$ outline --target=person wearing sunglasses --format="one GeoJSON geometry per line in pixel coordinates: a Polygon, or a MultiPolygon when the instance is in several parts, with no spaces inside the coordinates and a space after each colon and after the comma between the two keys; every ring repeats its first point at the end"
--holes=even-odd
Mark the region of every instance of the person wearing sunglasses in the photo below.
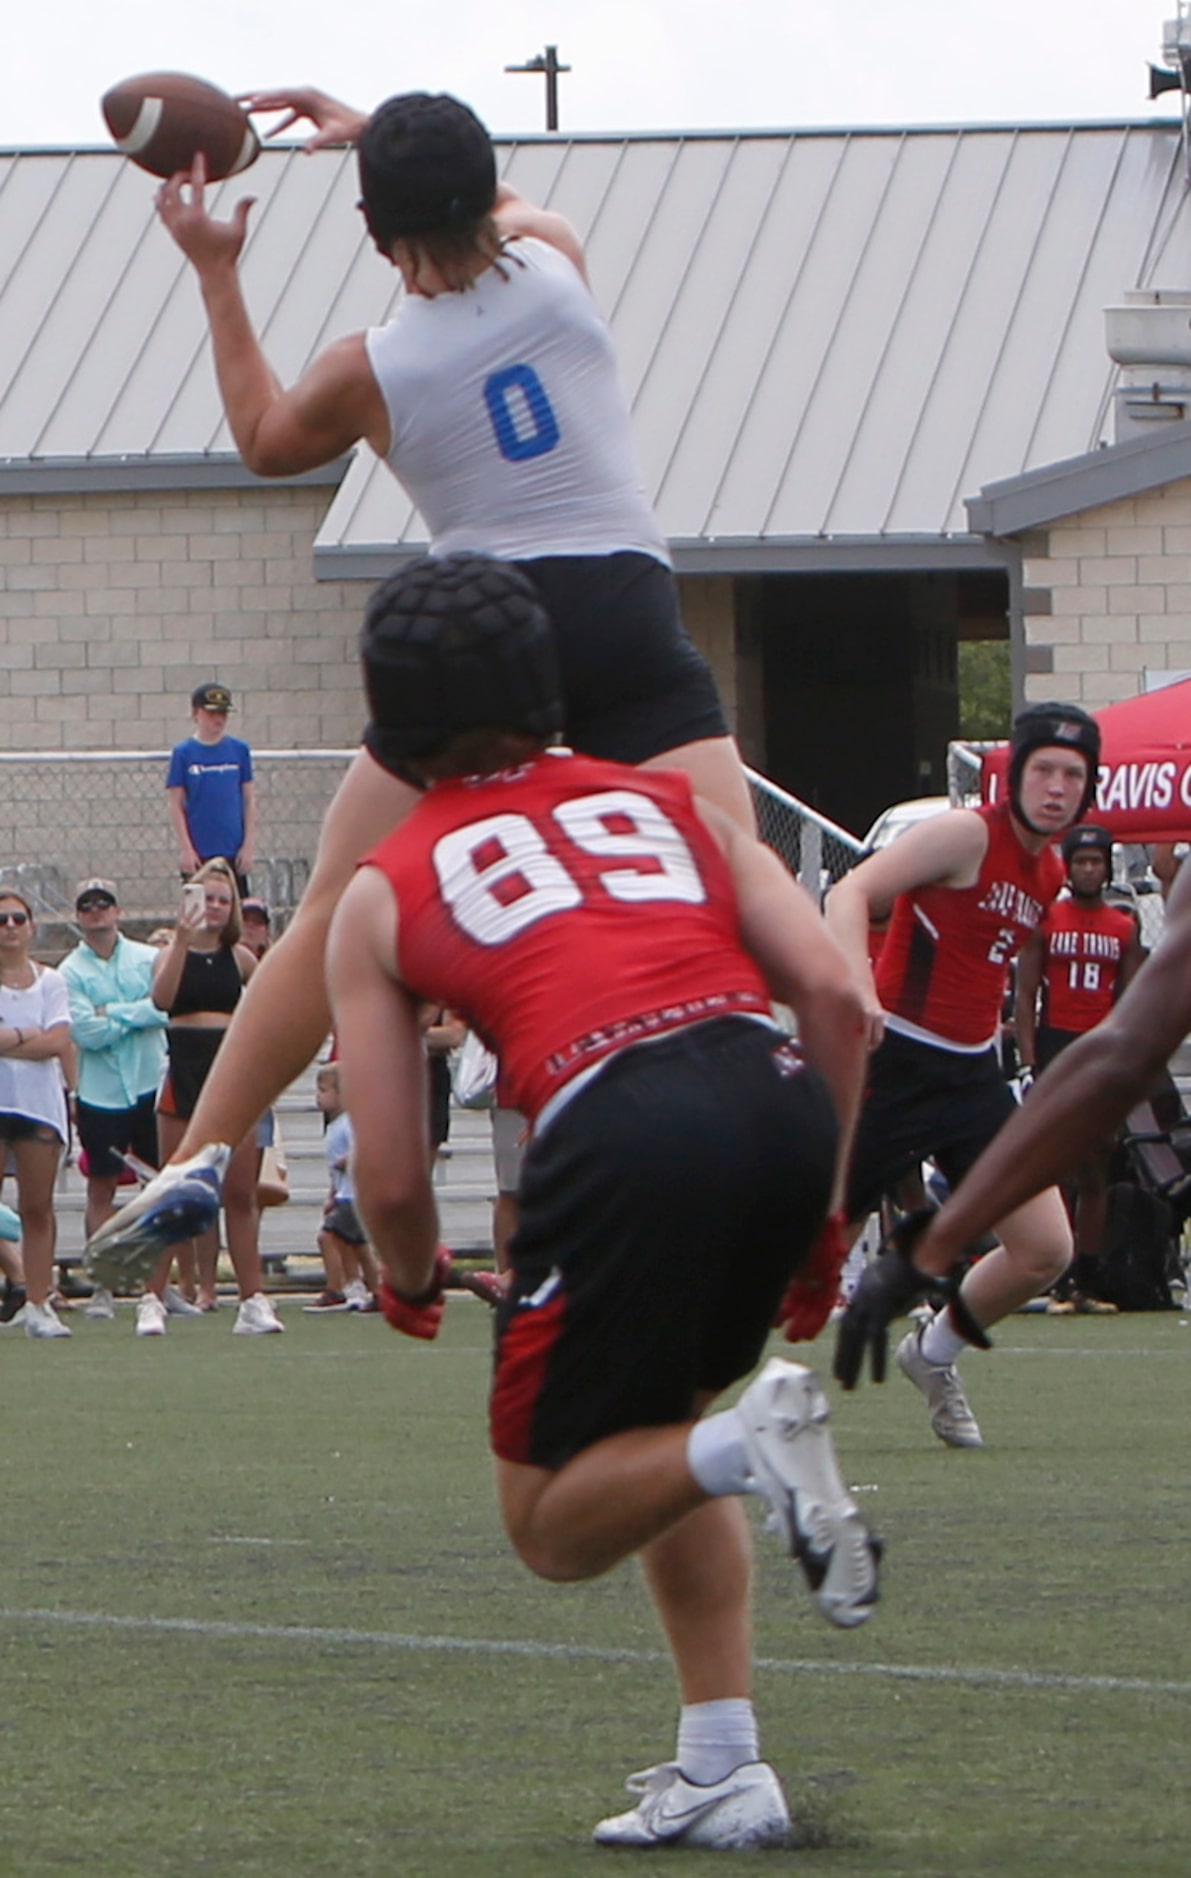
{"type": "Polygon", "coordinates": [[[42,965],[29,956],[35,929],[32,908],[20,889],[0,881],[0,1147],[15,1170],[27,1297],[24,1316],[26,1333],[33,1338],[64,1338],[71,1334],[49,1302],[56,1240],[54,1185],[68,1127],[62,1062],[71,1052],[69,1000],[66,982],[57,970],[42,965]]]}

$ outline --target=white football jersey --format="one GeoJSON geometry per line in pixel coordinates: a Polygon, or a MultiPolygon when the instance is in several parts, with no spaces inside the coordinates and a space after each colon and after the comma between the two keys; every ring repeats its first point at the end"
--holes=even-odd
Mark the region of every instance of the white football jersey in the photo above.
{"type": "Polygon", "coordinates": [[[390,323],[367,333],[368,357],[389,411],[392,442],[387,462],[427,522],[433,552],[478,551],[509,560],[638,550],[668,564],[668,552],[644,490],[612,339],[583,280],[566,255],[536,238],[518,238],[470,289],[429,298],[407,294],[390,323]]]}

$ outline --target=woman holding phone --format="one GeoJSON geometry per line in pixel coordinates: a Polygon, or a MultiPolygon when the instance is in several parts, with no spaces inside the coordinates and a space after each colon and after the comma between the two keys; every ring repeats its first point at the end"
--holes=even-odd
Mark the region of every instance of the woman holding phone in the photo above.
{"type": "MultiPolygon", "coordinates": [[[[155,1004],[168,1013],[168,1069],[157,1103],[159,1142],[163,1164],[177,1146],[256,961],[241,941],[241,906],[234,876],[226,861],[212,860],[203,865],[184,887],[178,921],[168,945],[163,947],[155,968],[152,995],[155,1004]]],[[[223,1184],[223,1200],[228,1248],[241,1298],[234,1330],[239,1334],[267,1334],[284,1328],[263,1291],[256,1196],[257,1149],[251,1133],[235,1148],[223,1184]]],[[[159,1268],[138,1307],[137,1334],[163,1335],[167,1319],[163,1298],[166,1270],[159,1268]]],[[[199,1303],[208,1309],[214,1309],[218,1240],[217,1227],[198,1240],[199,1303]]]]}

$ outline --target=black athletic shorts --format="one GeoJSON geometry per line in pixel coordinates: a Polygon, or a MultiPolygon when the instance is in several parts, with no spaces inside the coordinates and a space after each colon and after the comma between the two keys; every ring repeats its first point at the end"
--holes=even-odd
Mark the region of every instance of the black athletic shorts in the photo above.
{"type": "Polygon", "coordinates": [[[157,1099],[158,1112],[185,1120],[192,1116],[203,1086],[226,1033],[226,1027],[170,1025],[167,1031],[169,1069],[157,1099]]]}
{"type": "Polygon", "coordinates": [[[149,1092],[128,1109],[111,1110],[95,1107],[78,1099],[76,1111],[77,1128],[80,1145],[87,1152],[90,1176],[116,1179],[124,1170],[124,1165],[116,1156],[130,1152],[152,1167],[158,1166],[158,1146],[155,1109],[155,1092],[149,1092]]]}
{"type": "MultiPolygon", "coordinates": [[[[563,740],[583,755],[635,765],[694,741],[728,735],[728,725],[710,667],[687,635],[681,619],[676,581],[669,567],[640,551],[605,555],[545,557],[513,563],[532,581],[554,624],[566,717],[563,740]]],[[[382,766],[401,776],[405,765],[387,762],[378,734],[370,723],[363,744],[382,766]]]]}
{"type": "Polygon", "coordinates": [[[526,1153],[519,1196],[521,1220],[511,1245],[513,1284],[497,1315],[497,1351],[490,1410],[492,1450],[505,1460],[554,1469],[605,1436],[631,1428],[672,1424],[691,1418],[698,1393],[723,1389],[755,1367],[787,1283],[810,1249],[828,1205],[838,1130],[827,1086],[775,1029],[738,1018],[715,1019],[620,1053],[558,1113],[526,1153]]]}
{"type": "Polygon", "coordinates": [[[1039,1074],[1072,1043],[1085,1033],[1063,1029],[1043,1024],[1037,1026],[1035,1041],[1035,1068],[1039,1074]]]}
{"type": "Polygon", "coordinates": [[[975,1161],[1017,1107],[994,1048],[972,1054],[947,1051],[888,1031],[870,1062],[868,1083],[856,1136],[849,1179],[847,1210],[850,1219],[863,1218],[896,1183],[922,1160],[931,1157],[952,1187],[975,1161]]]}

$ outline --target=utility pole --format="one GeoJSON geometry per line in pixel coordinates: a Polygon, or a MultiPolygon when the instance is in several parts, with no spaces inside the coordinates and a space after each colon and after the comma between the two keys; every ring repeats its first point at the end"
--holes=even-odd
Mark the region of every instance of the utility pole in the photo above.
{"type": "Polygon", "coordinates": [[[519,73],[544,74],[546,78],[546,128],[548,132],[558,131],[558,74],[570,72],[571,67],[559,63],[557,45],[547,45],[544,54],[537,55],[522,65],[511,65],[504,68],[507,73],[519,73]]]}

